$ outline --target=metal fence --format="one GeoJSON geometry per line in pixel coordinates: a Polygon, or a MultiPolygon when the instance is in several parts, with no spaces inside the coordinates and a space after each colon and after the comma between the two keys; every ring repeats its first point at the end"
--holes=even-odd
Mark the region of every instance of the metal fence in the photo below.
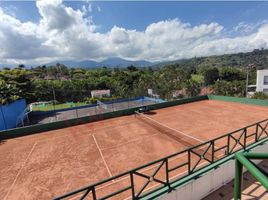
{"type": "Polygon", "coordinates": [[[170,191],[173,189],[172,184],[206,167],[242,149],[245,149],[250,146],[267,138],[268,138],[267,125],[268,127],[268,119],[263,120],[240,129],[206,142],[190,148],[147,164],[129,171],[88,186],[69,193],[55,198],[56,200],[65,199],[91,199],[95,200],[100,199],[107,199],[111,198],[116,199],[141,199],[150,195],[161,189],[166,188],[170,191]]]}
{"type": "Polygon", "coordinates": [[[52,110],[45,111],[45,110],[38,111],[38,110],[31,112],[30,117],[30,124],[42,124],[65,120],[78,118],[88,116],[96,115],[115,111],[128,109],[137,107],[150,105],[158,103],[163,101],[160,99],[155,99],[144,97],[137,97],[139,98],[119,99],[107,102],[98,103],[85,105],[76,106],[76,104],[70,104],[72,103],[69,104],[77,107],[72,107],[62,108],[58,109],[51,107],[52,110]]]}

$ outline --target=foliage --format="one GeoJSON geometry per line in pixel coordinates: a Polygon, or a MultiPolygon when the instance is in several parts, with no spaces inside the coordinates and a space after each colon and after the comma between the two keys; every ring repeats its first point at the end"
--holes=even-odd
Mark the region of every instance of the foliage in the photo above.
{"type": "Polygon", "coordinates": [[[268,100],[268,95],[263,92],[256,92],[251,98],[255,99],[268,100]]]}
{"type": "Polygon", "coordinates": [[[231,96],[244,97],[245,95],[245,81],[235,81],[237,80],[230,82],[231,81],[220,80],[222,81],[217,81],[213,87],[214,93],[214,94],[218,95],[231,96]]]}
{"type": "Polygon", "coordinates": [[[214,84],[219,78],[219,71],[218,69],[214,67],[215,68],[209,68],[205,70],[203,74],[204,74],[204,82],[206,86],[209,85],[214,84]]]}
{"type": "Polygon", "coordinates": [[[201,85],[205,84],[204,83],[204,76],[200,74],[192,74],[191,77],[192,80],[200,84],[201,85]]]}
{"type": "Polygon", "coordinates": [[[245,73],[243,73],[243,71],[241,69],[229,67],[224,67],[220,69],[220,79],[226,81],[244,80],[246,79],[245,73]]]}
{"type": "Polygon", "coordinates": [[[200,93],[201,89],[201,85],[199,83],[192,80],[188,80],[186,86],[186,95],[189,97],[198,96],[200,93]]]}
{"type": "Polygon", "coordinates": [[[29,99],[33,98],[33,92],[32,83],[30,79],[31,73],[32,72],[27,71],[22,67],[21,66],[18,68],[16,68],[12,70],[4,70],[0,71],[0,77],[1,97],[0,95],[1,103],[4,104],[11,103],[11,102],[16,100],[20,98],[24,98],[29,99]]]}
{"type": "Polygon", "coordinates": [[[0,80],[0,104],[4,105],[7,104],[8,104],[20,98],[18,97],[20,96],[16,95],[16,87],[15,89],[14,85],[8,84],[3,80],[0,80]]]}
{"type": "MultiPolygon", "coordinates": [[[[195,58],[166,63],[164,65],[145,68],[138,68],[134,66],[130,66],[126,68],[106,68],[106,67],[94,69],[69,68],[59,63],[49,66],[39,66],[29,69],[21,63],[16,69],[3,68],[0,72],[0,103],[4,104],[9,103],[20,98],[26,98],[28,103],[38,101],[49,101],[54,100],[61,104],[68,102],[84,102],[88,103],[97,101],[90,98],[90,91],[98,89],[110,89],[114,98],[128,98],[147,95],[148,89],[153,89],[153,92],[168,100],[172,98],[173,93],[179,91],[186,91],[187,96],[193,96],[198,95],[202,86],[207,85],[211,85],[215,94],[233,96],[244,96],[245,92],[245,79],[248,72],[249,78],[249,84],[256,84],[256,69],[247,71],[246,66],[252,62],[256,65],[257,69],[268,68],[268,50],[254,50],[254,52],[195,58]]],[[[101,100],[106,102],[106,99],[101,100]]]]}

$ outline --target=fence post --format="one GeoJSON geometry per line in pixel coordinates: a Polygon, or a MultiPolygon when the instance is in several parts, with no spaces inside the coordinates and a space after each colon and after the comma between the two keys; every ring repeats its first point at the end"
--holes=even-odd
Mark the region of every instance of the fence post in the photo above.
{"type": "Polygon", "coordinates": [[[78,109],[74,109],[76,110],[76,116],[78,119],[78,109]]]}
{"type": "Polygon", "coordinates": [[[7,126],[5,118],[3,111],[2,105],[0,105],[1,109],[1,111],[3,119],[5,129],[7,129],[7,126]]]}

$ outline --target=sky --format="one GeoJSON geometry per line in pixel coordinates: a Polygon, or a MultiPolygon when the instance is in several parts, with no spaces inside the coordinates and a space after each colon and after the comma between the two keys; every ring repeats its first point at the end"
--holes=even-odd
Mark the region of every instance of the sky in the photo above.
{"type": "Polygon", "coordinates": [[[168,2],[154,1],[73,1],[51,0],[25,1],[6,1],[0,0],[0,63],[27,64],[42,64],[56,61],[69,60],[77,61],[88,60],[100,61],[112,57],[119,57],[130,60],[145,60],[153,62],[175,60],[186,58],[251,51],[255,49],[268,48],[268,2],[229,2],[188,2],[172,1],[168,2]]]}

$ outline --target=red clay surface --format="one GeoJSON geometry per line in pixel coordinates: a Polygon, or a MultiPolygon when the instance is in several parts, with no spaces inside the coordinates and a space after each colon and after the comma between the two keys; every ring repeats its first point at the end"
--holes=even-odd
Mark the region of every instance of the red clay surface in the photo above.
{"type": "MultiPolygon", "coordinates": [[[[57,196],[110,177],[171,154],[184,150],[186,146],[169,136],[162,133],[133,115],[131,115],[62,129],[46,132],[39,134],[7,140],[0,143],[0,200],[15,199],[50,199],[57,196]]],[[[262,120],[268,118],[268,107],[250,105],[212,100],[206,100],[157,110],[156,109],[154,115],[147,115],[167,126],[194,137],[202,141],[206,141],[262,120]]],[[[118,180],[118,184],[123,186],[129,182],[128,177],[118,180]]],[[[108,191],[113,191],[113,184],[108,185],[101,186],[108,191]]],[[[126,192],[124,198],[129,196],[131,192],[126,192]]],[[[183,156],[176,158],[183,162],[183,156]]],[[[144,182],[143,179],[137,182],[144,182]]]]}

